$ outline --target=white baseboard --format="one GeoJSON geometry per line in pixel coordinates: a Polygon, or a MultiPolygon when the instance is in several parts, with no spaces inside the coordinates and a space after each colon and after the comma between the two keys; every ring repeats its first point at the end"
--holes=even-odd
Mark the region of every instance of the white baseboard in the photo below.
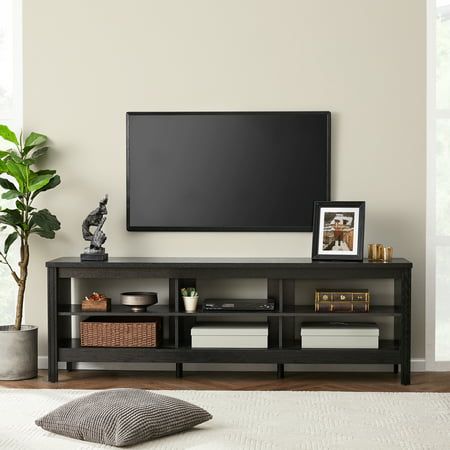
{"type": "Polygon", "coordinates": [[[422,372],[426,371],[426,362],[424,358],[419,358],[421,359],[412,359],[411,362],[411,371],[414,372],[422,372]]]}
{"type": "MultiPolygon", "coordinates": [[[[370,364],[362,365],[358,365],[308,364],[287,364],[285,368],[286,372],[330,372],[334,371],[339,372],[384,372],[392,370],[392,365],[374,365],[370,364]]],[[[85,370],[120,370],[124,371],[128,370],[145,371],[174,371],[176,366],[172,363],[76,363],[74,368],[85,370]]],[[[184,370],[191,371],[275,371],[277,367],[273,364],[184,364],[184,370]]],[[[414,372],[421,372],[425,371],[425,359],[411,359],[411,370],[414,372]]],[[[48,360],[47,356],[39,356],[38,361],[38,369],[48,369],[48,360]]],[[[60,362],[58,366],[61,370],[66,368],[65,363],[60,362]]]]}

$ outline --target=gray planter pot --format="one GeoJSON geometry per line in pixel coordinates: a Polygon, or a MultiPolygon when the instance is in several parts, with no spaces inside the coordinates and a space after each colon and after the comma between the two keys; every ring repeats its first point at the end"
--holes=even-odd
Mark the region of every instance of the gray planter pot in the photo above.
{"type": "Polygon", "coordinates": [[[0,326],[0,380],[17,380],[33,378],[37,376],[37,358],[38,328],[35,326],[23,325],[20,331],[15,330],[13,326],[8,325],[6,326],[0,326]]]}

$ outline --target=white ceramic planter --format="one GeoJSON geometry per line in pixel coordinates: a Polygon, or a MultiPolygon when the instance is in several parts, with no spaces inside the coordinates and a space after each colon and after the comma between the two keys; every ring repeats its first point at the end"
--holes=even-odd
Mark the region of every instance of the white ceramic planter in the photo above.
{"type": "Polygon", "coordinates": [[[38,329],[36,326],[22,325],[21,331],[17,331],[13,326],[0,326],[0,380],[19,380],[37,377],[37,355],[38,329]]]}
{"type": "Polygon", "coordinates": [[[199,296],[186,297],[188,296],[182,296],[183,299],[185,310],[188,313],[192,313],[196,312],[198,301],[199,296]]]}

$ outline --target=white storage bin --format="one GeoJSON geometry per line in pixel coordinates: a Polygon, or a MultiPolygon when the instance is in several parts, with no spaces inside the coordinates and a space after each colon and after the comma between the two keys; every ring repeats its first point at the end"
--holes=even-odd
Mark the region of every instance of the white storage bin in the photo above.
{"type": "Polygon", "coordinates": [[[379,349],[379,327],[374,323],[360,323],[338,322],[305,322],[301,324],[301,336],[302,348],[338,348],[343,349],[347,348],[362,349],[379,349]]]}
{"type": "Polygon", "coordinates": [[[268,348],[268,323],[209,323],[207,324],[199,324],[191,328],[192,348],[268,348]]]}

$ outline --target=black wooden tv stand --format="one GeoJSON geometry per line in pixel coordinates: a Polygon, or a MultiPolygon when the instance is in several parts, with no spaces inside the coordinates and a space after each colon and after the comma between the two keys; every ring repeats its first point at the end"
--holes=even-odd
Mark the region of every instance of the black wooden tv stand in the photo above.
{"type": "Polygon", "coordinates": [[[48,262],[48,321],[49,381],[54,382],[58,381],[58,361],[66,362],[70,371],[73,362],[165,362],[176,363],[176,376],[182,376],[182,363],[272,363],[277,365],[278,376],[283,377],[285,363],[321,364],[393,364],[395,373],[401,365],[401,384],[410,384],[411,263],[404,259],[395,259],[390,263],[370,262],[314,262],[305,258],[241,258],[237,259],[209,258],[112,258],[106,262],[80,262],[78,258],[60,258],[48,262]],[[75,304],[71,298],[71,280],[84,278],[110,279],[143,278],[166,278],[169,284],[169,305],[154,305],[143,313],[135,313],[120,305],[113,305],[111,312],[102,313],[82,312],[79,304],[75,304]],[[295,280],[336,280],[368,279],[394,279],[393,305],[378,305],[375,301],[369,313],[315,313],[312,299],[310,305],[295,305],[295,280]],[[185,313],[179,297],[180,287],[195,286],[196,280],[206,278],[262,278],[267,280],[267,298],[274,299],[276,306],[275,311],[253,312],[198,312],[191,314],[185,313]],[[81,347],[78,339],[73,339],[71,328],[71,316],[158,316],[163,318],[164,326],[168,327],[167,336],[159,348],[93,348],[81,347]],[[318,317],[343,320],[365,320],[370,321],[379,316],[394,317],[394,340],[385,340],[381,337],[379,349],[303,349],[295,337],[295,319],[312,320],[318,317]],[[198,317],[213,316],[225,316],[229,319],[232,314],[247,317],[258,315],[267,317],[269,325],[269,349],[192,349],[190,345],[190,329],[198,317]]]}

